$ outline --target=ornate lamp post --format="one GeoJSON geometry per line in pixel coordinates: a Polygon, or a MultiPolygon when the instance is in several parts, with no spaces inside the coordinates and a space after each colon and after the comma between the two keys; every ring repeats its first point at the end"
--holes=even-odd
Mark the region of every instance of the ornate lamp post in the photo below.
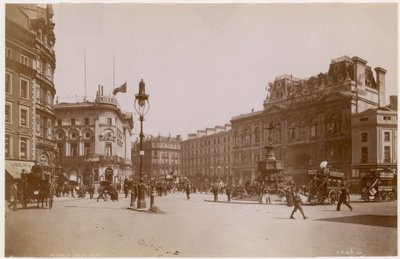
{"type": "Polygon", "coordinates": [[[139,84],[139,93],[135,95],[135,100],[134,107],[139,116],[140,124],[140,144],[139,159],[140,157],[139,164],[139,173],[140,179],[138,187],[138,196],[137,209],[146,208],[145,193],[145,186],[143,180],[143,169],[142,171],[143,163],[143,157],[144,153],[143,148],[143,136],[144,138],[143,129],[143,124],[144,116],[148,111],[150,106],[148,101],[149,95],[145,94],[145,84],[142,78],[139,84]]]}

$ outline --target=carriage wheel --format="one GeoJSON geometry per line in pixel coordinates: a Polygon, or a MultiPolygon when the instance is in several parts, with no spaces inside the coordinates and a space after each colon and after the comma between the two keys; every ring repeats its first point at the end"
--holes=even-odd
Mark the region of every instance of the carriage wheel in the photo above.
{"type": "Polygon", "coordinates": [[[337,201],[337,196],[336,192],[332,190],[331,192],[330,190],[329,197],[329,203],[332,205],[336,203],[337,201]]]}
{"type": "Polygon", "coordinates": [[[379,200],[381,201],[385,201],[387,198],[387,192],[385,191],[380,191],[379,194],[379,200]]]}

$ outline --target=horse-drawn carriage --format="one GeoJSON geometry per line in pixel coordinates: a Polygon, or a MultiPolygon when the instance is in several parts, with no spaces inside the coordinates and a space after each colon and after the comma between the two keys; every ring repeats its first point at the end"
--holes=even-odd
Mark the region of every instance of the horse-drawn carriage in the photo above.
{"type": "Polygon", "coordinates": [[[27,208],[28,204],[33,203],[37,203],[38,208],[41,201],[43,208],[45,203],[51,210],[53,202],[53,194],[51,194],[51,190],[50,177],[47,173],[36,173],[32,172],[30,173],[21,173],[20,197],[20,201],[23,207],[23,208],[27,208]]]}

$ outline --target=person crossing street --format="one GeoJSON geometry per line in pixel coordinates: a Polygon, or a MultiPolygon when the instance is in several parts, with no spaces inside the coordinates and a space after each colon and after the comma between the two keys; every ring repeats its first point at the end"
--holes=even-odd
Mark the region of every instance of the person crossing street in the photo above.
{"type": "Polygon", "coordinates": [[[337,207],[336,211],[340,211],[340,208],[342,203],[345,204],[352,212],[352,208],[351,206],[347,201],[347,200],[349,196],[348,192],[344,185],[342,185],[342,188],[340,193],[339,196],[337,207]]]}
{"type": "Polygon", "coordinates": [[[301,210],[300,211],[303,217],[303,219],[307,219],[309,217],[305,216],[305,215],[303,210],[300,204],[301,204],[302,201],[297,189],[294,190],[293,198],[294,208],[291,214],[290,219],[295,219],[293,215],[297,210],[301,210]]]}

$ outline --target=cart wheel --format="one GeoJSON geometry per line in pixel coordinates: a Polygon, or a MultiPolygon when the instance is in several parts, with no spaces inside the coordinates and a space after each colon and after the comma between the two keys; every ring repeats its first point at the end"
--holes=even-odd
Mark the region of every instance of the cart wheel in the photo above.
{"type": "Polygon", "coordinates": [[[385,191],[380,191],[379,196],[379,200],[381,201],[385,201],[387,198],[387,192],[385,191]]]}
{"type": "Polygon", "coordinates": [[[332,205],[336,203],[337,201],[337,195],[335,191],[331,191],[329,194],[329,203],[332,205]]]}

